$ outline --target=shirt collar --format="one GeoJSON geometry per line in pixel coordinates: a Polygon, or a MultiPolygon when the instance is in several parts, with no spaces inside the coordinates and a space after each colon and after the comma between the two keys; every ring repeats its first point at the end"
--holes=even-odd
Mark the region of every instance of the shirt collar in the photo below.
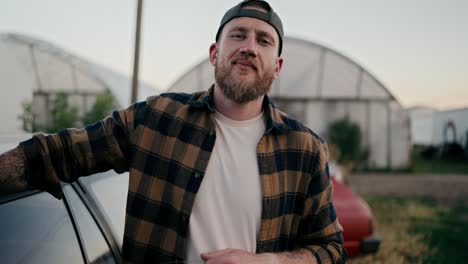
{"type": "MultiPolygon", "coordinates": [[[[282,132],[291,130],[291,127],[286,123],[284,117],[286,116],[283,112],[276,108],[275,104],[271,101],[267,94],[264,98],[262,106],[265,115],[266,125],[266,130],[265,134],[267,134],[274,130],[282,132]]],[[[213,99],[214,84],[208,90],[201,92],[194,93],[191,97],[188,102],[189,105],[195,108],[208,110],[209,112],[214,113],[215,111],[213,99]]]]}

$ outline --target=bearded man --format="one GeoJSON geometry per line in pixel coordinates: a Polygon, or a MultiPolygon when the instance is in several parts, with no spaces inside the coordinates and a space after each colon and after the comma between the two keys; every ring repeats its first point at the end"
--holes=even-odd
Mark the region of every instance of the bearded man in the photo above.
{"type": "Polygon", "coordinates": [[[283,61],[281,57],[284,33],[281,20],[266,1],[246,0],[228,10],[222,19],[214,42],[209,49],[209,60],[215,68],[215,84],[205,92],[190,94],[167,93],[151,97],[126,109],[115,111],[110,117],[81,129],[67,129],[51,135],[37,134],[14,149],[0,156],[0,191],[6,193],[32,188],[46,190],[59,199],[63,196],[60,181],[71,182],[82,176],[113,169],[118,173],[130,171],[126,223],[122,252],[124,263],[344,263],[346,259],[341,228],[331,198],[332,189],[327,164],[328,156],[326,143],[308,128],[274,107],[267,95],[273,81],[281,72],[283,61]]]}

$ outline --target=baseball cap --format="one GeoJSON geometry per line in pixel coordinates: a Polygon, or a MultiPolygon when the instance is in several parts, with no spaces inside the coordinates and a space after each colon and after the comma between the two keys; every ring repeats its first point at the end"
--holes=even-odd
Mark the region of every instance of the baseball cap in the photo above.
{"type": "Polygon", "coordinates": [[[271,25],[275,29],[278,34],[279,38],[279,55],[281,55],[283,38],[284,37],[283,26],[281,20],[271,7],[266,1],[258,0],[246,0],[241,2],[237,5],[228,10],[224,15],[220,23],[216,36],[216,41],[218,41],[219,37],[224,26],[226,24],[230,21],[235,18],[242,17],[249,17],[259,19],[271,25]],[[254,6],[260,6],[267,11],[266,13],[258,10],[243,8],[246,6],[252,6],[251,4],[255,4],[254,6]]]}

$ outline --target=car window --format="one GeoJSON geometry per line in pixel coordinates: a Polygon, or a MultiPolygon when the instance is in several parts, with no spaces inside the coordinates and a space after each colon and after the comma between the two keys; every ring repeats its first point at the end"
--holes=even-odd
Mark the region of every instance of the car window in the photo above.
{"type": "Polygon", "coordinates": [[[109,172],[97,174],[92,176],[80,178],[80,182],[82,182],[87,192],[91,193],[91,194],[96,201],[97,205],[110,225],[114,233],[117,234],[117,238],[120,248],[122,245],[125,221],[125,212],[128,188],[128,173],[118,174],[113,171],[109,171],[109,172]]]}
{"type": "Polygon", "coordinates": [[[73,212],[74,217],[76,220],[78,227],[85,249],[86,254],[90,263],[116,263],[113,255],[103,235],[90,213],[77,194],[69,184],[63,188],[67,195],[67,200],[73,212]]]}
{"type": "Polygon", "coordinates": [[[25,197],[0,205],[0,249],[1,263],[84,263],[84,261],[75,231],[63,200],[58,200],[47,193],[40,193],[25,197]]]}

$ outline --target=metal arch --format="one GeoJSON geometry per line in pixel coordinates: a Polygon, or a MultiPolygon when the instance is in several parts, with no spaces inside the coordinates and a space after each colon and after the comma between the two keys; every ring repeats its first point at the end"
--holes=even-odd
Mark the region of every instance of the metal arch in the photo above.
{"type": "Polygon", "coordinates": [[[320,51],[319,66],[318,71],[319,71],[318,75],[317,86],[317,94],[318,98],[322,98],[323,94],[323,82],[325,70],[325,63],[326,49],[322,47],[321,47],[319,53],[320,51]]]}
{"type": "Polygon", "coordinates": [[[336,55],[340,57],[354,65],[359,69],[365,73],[366,73],[382,87],[387,94],[401,106],[398,102],[395,97],[381,81],[375,77],[375,75],[368,71],[349,56],[343,54],[343,53],[339,52],[336,50],[328,47],[323,44],[321,44],[300,38],[296,37],[287,36],[285,39],[286,41],[290,41],[298,43],[302,43],[308,46],[320,49],[322,49],[327,52],[327,51],[336,55]]]}
{"type": "Polygon", "coordinates": [[[455,124],[452,120],[449,120],[444,126],[444,145],[447,144],[452,143],[456,143],[457,141],[457,130],[455,124]],[[449,142],[448,133],[449,135],[449,130],[453,131],[452,132],[453,137],[453,141],[451,142],[449,142]]]}
{"type": "MultiPolygon", "coordinates": [[[[167,87],[169,88],[163,89],[166,92],[173,92],[176,87],[174,86],[178,83],[183,80],[191,74],[193,73],[196,74],[198,73],[197,70],[199,68],[204,64],[208,62],[209,60],[208,58],[204,58],[199,61],[192,66],[188,68],[189,69],[178,78],[167,87]]],[[[197,74],[196,78],[198,79],[199,77],[197,74]]]]}
{"type": "MultiPolygon", "coordinates": [[[[362,79],[364,74],[367,74],[371,78],[389,95],[390,99],[395,101],[401,108],[402,106],[398,101],[394,95],[389,91],[386,85],[381,81],[373,74],[348,56],[344,54],[326,46],[318,43],[296,37],[286,36],[285,39],[285,43],[289,41],[297,43],[301,43],[307,46],[315,48],[320,50],[320,55],[319,62],[320,64],[319,71],[318,89],[319,97],[321,97],[321,93],[323,84],[323,80],[325,55],[328,52],[334,54],[343,59],[347,61],[351,64],[358,68],[358,74],[359,84],[362,84],[362,79]]],[[[208,58],[205,58],[196,63],[191,67],[175,81],[168,86],[165,90],[168,92],[174,91],[176,84],[186,78],[192,73],[197,74],[196,69],[200,67],[208,61],[208,58]]],[[[359,93],[357,97],[361,97],[359,93]]],[[[361,89],[360,87],[358,91],[361,89]]]]}
{"type": "Polygon", "coordinates": [[[48,42],[39,39],[24,35],[15,33],[4,33],[0,35],[0,39],[15,42],[31,47],[31,49],[36,49],[57,57],[66,63],[72,65],[75,71],[81,72],[83,74],[90,77],[103,86],[106,91],[110,92],[111,90],[109,86],[98,76],[92,71],[83,67],[79,64],[85,64],[89,63],[85,60],[81,59],[74,55],[48,42]]]}

